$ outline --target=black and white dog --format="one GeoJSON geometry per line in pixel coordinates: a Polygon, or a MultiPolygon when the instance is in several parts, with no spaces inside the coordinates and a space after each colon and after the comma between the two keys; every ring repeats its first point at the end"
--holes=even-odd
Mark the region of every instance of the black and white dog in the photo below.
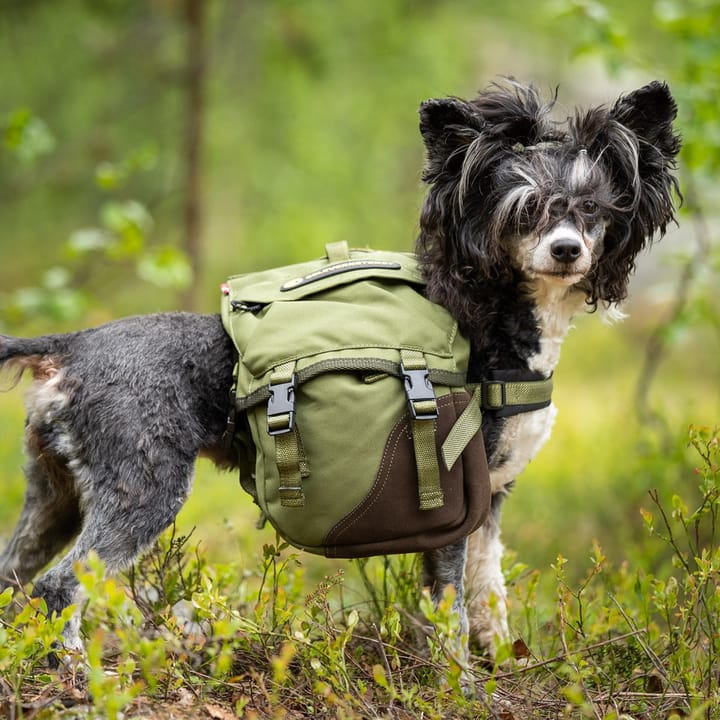
{"type": "MultiPolygon", "coordinates": [[[[430,297],[453,312],[472,344],[470,382],[486,379],[494,372],[511,371],[519,378],[542,378],[552,374],[564,335],[575,312],[622,302],[638,251],[673,219],[674,167],[680,143],[671,126],[677,110],[666,84],[655,82],[619,99],[612,107],[579,112],[562,125],[549,119],[552,103],[543,102],[534,88],[508,81],[467,102],[457,99],[433,100],[422,104],[420,128],[428,151],[425,179],[431,186],[421,216],[417,250],[426,273],[430,297]]],[[[223,445],[234,351],[218,316],[166,313],[126,319],[81,332],[28,339],[0,336],[0,362],[34,375],[27,397],[27,492],[20,520],[0,559],[0,587],[29,581],[71,541],[71,550],[36,580],[33,592],[46,600],[49,612],[59,611],[76,600],[78,584],[73,567],[94,549],[112,572],[131,563],[174,519],[190,491],[194,462],[203,453],[225,469],[237,463],[223,445]]],[[[446,584],[455,584],[463,629],[490,654],[497,640],[507,638],[498,510],[514,479],[549,436],[555,413],[553,407],[505,418],[485,413],[483,431],[491,469],[493,509],[488,521],[466,542],[425,555],[425,579],[437,598],[446,584]],[[467,615],[463,605],[463,573],[466,580],[467,615]],[[492,594],[499,600],[497,612],[490,612],[492,594]]],[[[76,619],[64,631],[65,648],[81,647],[76,619]]]]}
{"type": "MultiPolygon", "coordinates": [[[[471,340],[470,382],[488,379],[491,373],[514,371],[518,378],[547,378],[558,363],[561,346],[573,315],[601,304],[610,310],[625,298],[637,253],[674,218],[673,195],[679,191],[673,172],[681,141],[671,128],[678,109],[665,83],[654,82],[618,100],[611,108],[599,107],[575,114],[561,127],[548,119],[552,103],[543,103],[533,88],[516,85],[492,88],[471,102],[449,99],[426,102],[421,108],[421,129],[429,156],[424,178],[431,186],[422,214],[417,251],[424,262],[430,297],[450,310],[471,340]]],[[[470,638],[492,656],[497,640],[508,640],[504,580],[500,565],[503,548],[499,538],[499,509],[517,476],[549,437],[557,410],[554,406],[504,419],[486,412],[482,427],[491,473],[493,499],[491,517],[468,539],[465,581],[470,638]]]]}

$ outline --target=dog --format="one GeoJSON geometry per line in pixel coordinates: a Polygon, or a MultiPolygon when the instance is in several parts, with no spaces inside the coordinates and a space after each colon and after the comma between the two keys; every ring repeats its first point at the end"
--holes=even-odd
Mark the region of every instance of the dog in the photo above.
{"type": "MultiPolygon", "coordinates": [[[[677,107],[666,84],[656,81],[617,100],[613,106],[578,111],[562,125],[549,118],[555,99],[544,101],[534,87],[509,80],[491,86],[472,101],[450,98],[426,101],[420,108],[420,128],[428,156],[423,179],[429,185],[416,246],[431,299],[449,309],[472,344],[468,382],[490,379],[539,379],[551,376],[573,314],[622,302],[638,252],[674,220],[674,199],[680,195],[673,172],[681,141],[672,129],[677,107]]],[[[131,564],[175,518],[190,491],[195,459],[204,454],[225,470],[238,465],[224,441],[235,352],[218,316],[177,312],[126,318],[92,329],[35,338],[0,337],[0,363],[33,376],[28,392],[25,434],[27,492],[19,521],[0,557],[0,588],[28,582],[70,543],[70,550],[35,580],[33,595],[44,598],[49,613],[58,612],[79,599],[74,565],[95,550],[111,573],[131,564]]],[[[492,657],[497,643],[509,639],[499,533],[500,507],[518,475],[548,437],[556,412],[553,406],[511,416],[486,411],[481,425],[491,471],[492,507],[488,520],[465,541],[424,554],[423,579],[437,601],[448,584],[454,585],[463,645],[469,639],[492,657]]],[[[65,628],[61,644],[72,651],[82,649],[77,613],[65,628]]]]}
{"type": "MultiPolygon", "coordinates": [[[[428,101],[421,108],[421,128],[428,154],[424,180],[431,185],[421,216],[417,252],[424,265],[430,298],[448,308],[472,343],[468,381],[492,379],[537,379],[550,377],[558,362],[561,345],[574,314],[602,306],[612,311],[625,299],[638,252],[674,220],[674,197],[681,197],[674,174],[681,140],[672,128],[678,108],[666,84],[655,81],[619,99],[613,106],[575,112],[562,127],[549,119],[552,102],[543,102],[534,88],[513,84],[490,89],[471,102],[454,99],[428,101]]],[[[497,643],[509,640],[499,524],[501,504],[512,488],[516,478],[549,437],[557,409],[551,404],[548,408],[506,417],[484,413],[482,428],[490,468],[492,503],[490,518],[467,540],[465,585],[470,640],[493,659],[497,643]]],[[[461,563],[461,547],[448,562],[461,563]]]]}

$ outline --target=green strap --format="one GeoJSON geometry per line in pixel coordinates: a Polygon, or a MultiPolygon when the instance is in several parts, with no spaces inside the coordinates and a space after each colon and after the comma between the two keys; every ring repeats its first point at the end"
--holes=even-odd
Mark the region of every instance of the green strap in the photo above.
{"type": "MultiPolygon", "coordinates": [[[[279,478],[279,493],[281,505],[288,507],[302,507],[305,501],[302,485],[302,479],[309,476],[309,470],[292,412],[289,411],[277,414],[268,414],[267,422],[269,431],[275,438],[275,446],[276,462],[279,478]]],[[[295,373],[295,362],[291,361],[275,368],[270,377],[270,388],[284,386],[293,382],[295,373]]],[[[294,407],[294,386],[287,391],[294,407]]]]}
{"type": "Polygon", "coordinates": [[[553,387],[553,379],[551,377],[543,380],[523,381],[487,381],[474,387],[471,400],[447,436],[441,448],[443,459],[448,470],[452,468],[475,435],[480,430],[482,422],[482,409],[495,410],[516,408],[515,412],[533,410],[533,406],[544,405],[550,401],[553,387]]]}
{"type": "Polygon", "coordinates": [[[427,365],[423,353],[417,351],[401,350],[402,370],[405,374],[406,391],[411,408],[411,425],[418,481],[419,506],[422,511],[442,507],[444,503],[444,497],[440,481],[440,474],[435,439],[437,404],[432,387],[427,379],[427,365]],[[412,388],[412,382],[419,382],[425,372],[424,388],[412,388]]]}
{"type": "Polygon", "coordinates": [[[279,476],[279,493],[281,505],[287,507],[303,507],[305,500],[302,485],[302,474],[299,446],[299,437],[295,428],[286,433],[275,435],[276,462],[279,476]]]}
{"type": "Polygon", "coordinates": [[[485,409],[498,409],[509,406],[515,406],[541,404],[550,400],[553,388],[553,379],[551,375],[549,378],[543,380],[525,381],[509,381],[505,382],[489,380],[483,383],[483,389],[482,404],[485,409]]]}
{"type": "MultiPolygon", "coordinates": [[[[368,373],[374,374],[381,373],[402,378],[398,363],[388,360],[376,358],[348,358],[340,357],[320,360],[295,371],[296,385],[299,386],[328,372],[354,372],[361,373],[366,378],[368,373]]],[[[465,373],[455,372],[434,368],[429,368],[429,379],[431,383],[455,387],[466,387],[465,373]]],[[[270,395],[269,386],[265,384],[250,393],[237,398],[236,406],[238,411],[244,411],[260,403],[267,401],[270,395]]]]}
{"type": "Polygon", "coordinates": [[[444,503],[444,497],[440,482],[439,467],[435,444],[435,422],[431,420],[422,420],[412,419],[412,431],[418,479],[419,503],[420,510],[428,510],[442,507],[444,503]]]}
{"type": "Polygon", "coordinates": [[[452,427],[442,446],[441,451],[446,468],[450,471],[457,461],[467,446],[480,429],[482,421],[482,412],[481,405],[482,389],[479,385],[475,389],[468,405],[452,427]]]}

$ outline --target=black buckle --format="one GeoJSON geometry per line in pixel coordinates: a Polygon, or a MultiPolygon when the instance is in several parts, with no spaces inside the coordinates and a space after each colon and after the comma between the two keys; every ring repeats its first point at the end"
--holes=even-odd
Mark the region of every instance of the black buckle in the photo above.
{"type": "Polygon", "coordinates": [[[492,380],[484,382],[482,390],[482,406],[490,410],[501,410],[507,405],[506,389],[506,385],[505,381],[492,380]],[[500,390],[500,404],[490,401],[491,386],[494,390],[494,388],[499,386],[500,390]]]}
{"type": "Polygon", "coordinates": [[[289,432],[293,429],[295,409],[295,395],[296,379],[294,373],[288,382],[270,383],[268,387],[270,394],[267,409],[267,431],[269,435],[277,435],[289,432]],[[271,427],[270,418],[287,415],[288,419],[287,423],[277,427],[271,427]]]}
{"type": "Polygon", "coordinates": [[[404,382],[405,387],[405,391],[413,418],[421,420],[428,420],[437,418],[438,414],[435,394],[429,378],[428,368],[407,370],[401,362],[400,367],[404,382]],[[415,403],[425,402],[434,401],[434,410],[430,412],[419,412],[415,403]]]}

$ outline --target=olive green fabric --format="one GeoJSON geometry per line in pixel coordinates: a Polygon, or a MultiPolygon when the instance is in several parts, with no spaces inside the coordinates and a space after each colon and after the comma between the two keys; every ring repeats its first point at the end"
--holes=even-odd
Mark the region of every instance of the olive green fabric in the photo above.
{"type": "Polygon", "coordinates": [[[346,557],[444,547],[475,529],[486,517],[490,499],[489,480],[481,433],[480,391],[465,387],[470,345],[449,313],[423,296],[423,278],[411,254],[349,249],[343,242],[329,245],[327,257],[311,262],[230,278],[223,287],[222,318],[239,354],[236,373],[237,409],[248,421],[238,423],[236,446],[252,456],[242,467],[254,467],[254,476],[241,478],[243,487],[250,490],[266,517],[290,543],[313,552],[346,557]]]}

